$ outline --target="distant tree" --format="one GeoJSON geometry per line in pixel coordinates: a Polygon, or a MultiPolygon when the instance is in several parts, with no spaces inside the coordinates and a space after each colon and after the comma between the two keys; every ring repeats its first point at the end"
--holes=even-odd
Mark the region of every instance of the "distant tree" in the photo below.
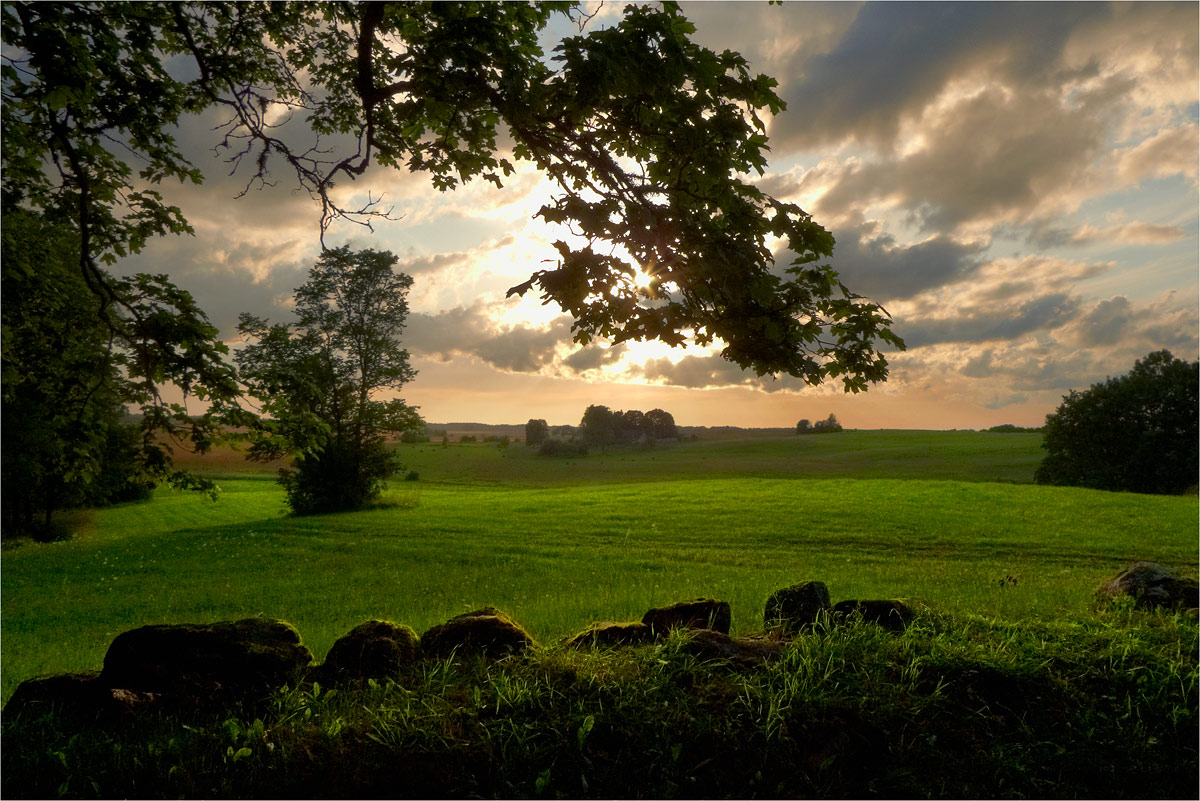
{"type": "Polygon", "coordinates": [[[840,432],[843,428],[835,415],[831,413],[826,419],[816,422],[808,432],[813,434],[840,432]]]}
{"type": "Polygon", "coordinates": [[[647,412],[645,416],[654,438],[659,439],[671,439],[679,436],[677,427],[673,417],[669,412],[656,408],[647,412]]]}
{"type": "Polygon", "coordinates": [[[291,510],[299,514],[357,509],[377,495],[384,480],[398,469],[384,435],[420,429],[421,422],[416,410],[399,399],[384,401],[374,397],[380,390],[398,390],[415,375],[398,340],[408,313],[406,295],[413,279],[393,271],[397,259],[392,253],[344,248],[326,250],[310,272],[308,281],[295,291],[297,323],[271,325],[265,320],[243,313],[238,329],[249,342],[235,356],[249,394],[261,400],[264,415],[252,428],[250,458],[264,460],[293,456],[293,467],[280,472],[291,510]]]}
{"type": "Polygon", "coordinates": [[[607,406],[597,405],[591,405],[586,408],[579,427],[581,438],[586,445],[602,448],[615,443],[620,429],[621,415],[612,411],[607,406]]]}
{"type": "Polygon", "coordinates": [[[796,434],[808,434],[811,427],[811,422],[807,419],[800,419],[796,426],[796,434]]]}
{"type": "Polygon", "coordinates": [[[628,410],[620,414],[619,431],[619,441],[632,443],[643,442],[653,438],[653,430],[646,415],[638,410],[628,410]]]}
{"type": "Polygon", "coordinates": [[[1200,380],[1200,362],[1185,363],[1166,350],[1151,353],[1137,362],[1128,374],[1096,384],[1084,392],[1071,391],[1055,411],[1047,416],[1043,446],[1047,453],[1034,475],[1037,483],[1174,495],[1196,485],[1198,468],[1198,384],[1200,380]]]}
{"type": "Polygon", "coordinates": [[[544,419],[530,419],[525,426],[525,444],[529,447],[537,447],[549,437],[549,427],[547,423],[544,419]]]}

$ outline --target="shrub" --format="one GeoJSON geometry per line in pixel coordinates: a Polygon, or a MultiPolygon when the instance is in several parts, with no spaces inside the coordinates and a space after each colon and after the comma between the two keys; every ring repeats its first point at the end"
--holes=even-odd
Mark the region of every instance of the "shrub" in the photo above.
{"type": "Polygon", "coordinates": [[[539,455],[546,456],[579,456],[588,454],[588,448],[584,443],[574,440],[563,440],[555,438],[549,438],[543,441],[539,449],[539,455]]]}
{"type": "Polygon", "coordinates": [[[797,425],[796,430],[796,434],[814,434],[840,432],[844,429],[832,412],[825,420],[818,421],[814,424],[810,425],[807,419],[800,420],[797,425]]]}
{"type": "Polygon", "coordinates": [[[285,490],[289,506],[295,514],[313,514],[358,509],[378,496],[383,487],[384,479],[396,471],[395,456],[381,441],[359,447],[349,446],[342,447],[334,440],[318,453],[297,455],[292,469],[280,469],[280,480],[285,490]]]}

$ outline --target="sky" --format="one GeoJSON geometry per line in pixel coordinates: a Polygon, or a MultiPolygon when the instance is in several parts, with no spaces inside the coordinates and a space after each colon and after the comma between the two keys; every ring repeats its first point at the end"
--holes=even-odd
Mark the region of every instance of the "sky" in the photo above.
{"type": "MultiPolygon", "coordinates": [[[[1037,427],[1068,392],[1127,371],[1137,359],[1164,347],[1183,359],[1197,360],[1200,295],[1200,134],[1200,22],[1197,3],[930,3],[712,3],[682,3],[700,45],[742,52],[754,70],[774,77],[788,108],[769,120],[770,164],[759,188],[809,211],[837,239],[832,262],[849,288],[885,306],[908,350],[889,353],[890,379],[858,395],[846,395],[837,381],[814,389],[788,377],[759,377],[719,358],[715,349],[674,349],[655,343],[574,345],[570,318],[535,298],[505,299],[505,291],[554,259],[553,232],[532,216],[551,194],[548,182],[526,164],[499,189],[481,181],[441,194],[420,174],[376,167],[344,190],[346,198],[380,197],[396,218],[368,230],[347,224],[331,229],[326,244],[391,250],[414,281],[404,343],[419,374],[400,394],[430,422],[524,423],[577,424],[587,405],[668,410],[680,425],[778,427],[834,413],[846,428],[981,428],[1005,423],[1037,427]]],[[[164,272],[194,296],[232,347],[240,311],[286,321],[292,295],[319,254],[318,208],[280,172],[278,185],[237,198],[246,180],[212,150],[216,113],[181,126],[179,140],[208,178],[201,187],[163,187],[195,227],[195,235],[157,240],[118,267],[119,272],[164,272]]],[[[614,24],[624,3],[603,5],[587,29],[614,24]]],[[[546,33],[547,44],[576,29],[565,20],[546,33]]]]}

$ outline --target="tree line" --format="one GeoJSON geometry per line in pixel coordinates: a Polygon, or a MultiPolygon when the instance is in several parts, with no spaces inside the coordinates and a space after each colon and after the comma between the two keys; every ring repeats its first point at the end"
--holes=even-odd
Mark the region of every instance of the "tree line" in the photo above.
{"type": "Polygon", "coordinates": [[[844,429],[833,413],[831,413],[826,419],[818,421],[814,424],[807,419],[803,419],[799,420],[796,426],[795,432],[801,435],[839,432],[844,429]]]}
{"type": "Polygon", "coordinates": [[[584,454],[591,447],[603,448],[616,445],[648,445],[657,440],[679,438],[678,429],[672,415],[661,409],[653,409],[647,412],[636,410],[614,410],[602,405],[589,405],[583,415],[578,428],[572,431],[558,431],[559,436],[553,436],[550,426],[542,419],[530,419],[525,425],[525,442],[528,447],[537,447],[543,455],[584,454]]]}

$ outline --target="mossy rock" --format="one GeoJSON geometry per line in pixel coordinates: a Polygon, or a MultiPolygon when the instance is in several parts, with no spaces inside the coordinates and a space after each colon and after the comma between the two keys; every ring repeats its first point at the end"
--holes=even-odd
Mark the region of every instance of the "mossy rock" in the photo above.
{"type": "Polygon", "coordinates": [[[1099,598],[1109,600],[1122,597],[1132,597],[1138,608],[1196,609],[1200,604],[1200,586],[1195,579],[1182,577],[1176,572],[1158,563],[1141,561],[1133,564],[1102,584],[1097,593],[1099,598]]]}
{"type": "Polygon", "coordinates": [[[889,599],[891,600],[843,600],[834,605],[831,612],[834,622],[845,622],[856,620],[877,624],[890,630],[903,630],[913,618],[912,610],[901,600],[889,599]]]}
{"type": "Polygon", "coordinates": [[[648,609],[641,622],[651,629],[655,638],[663,637],[671,630],[676,628],[709,629],[728,634],[731,623],[731,609],[727,602],[710,599],[698,599],[679,603],[666,607],[648,609]]]}
{"type": "Polygon", "coordinates": [[[62,674],[31,679],[21,682],[4,707],[3,716],[6,723],[20,716],[36,717],[51,712],[61,715],[70,720],[93,720],[110,710],[112,698],[110,692],[101,682],[99,671],[80,673],[62,674]]]}
{"type": "Polygon", "coordinates": [[[593,624],[586,629],[564,640],[563,645],[570,648],[631,646],[646,643],[653,639],[653,633],[650,627],[641,622],[600,622],[593,624]]]}
{"type": "Polygon", "coordinates": [[[767,600],[764,612],[764,624],[768,629],[781,628],[790,633],[795,633],[812,627],[831,610],[831,602],[829,590],[822,581],[810,581],[776,590],[767,600]]]}
{"type": "Polygon", "coordinates": [[[535,641],[522,627],[501,611],[491,607],[485,608],[457,616],[425,632],[420,639],[420,645],[423,655],[435,658],[444,658],[455,652],[475,653],[494,658],[522,651],[535,645],[535,641]]]}
{"type": "Polygon", "coordinates": [[[715,630],[701,629],[689,632],[687,642],[680,648],[681,652],[708,660],[726,660],[742,666],[756,666],[779,655],[785,646],[784,641],[766,636],[735,638],[715,630]]]}
{"type": "Polygon", "coordinates": [[[357,626],[333,644],[322,666],[314,671],[313,677],[328,682],[337,682],[394,677],[406,666],[415,662],[419,654],[419,641],[417,635],[410,627],[379,620],[370,620],[357,626]]]}
{"type": "Polygon", "coordinates": [[[294,627],[284,621],[264,619],[246,619],[238,621],[201,624],[152,625],[124,632],[114,639],[106,653],[101,679],[105,686],[138,692],[159,693],[191,697],[197,700],[252,700],[267,697],[275,688],[295,682],[313,659],[294,627]]]}

